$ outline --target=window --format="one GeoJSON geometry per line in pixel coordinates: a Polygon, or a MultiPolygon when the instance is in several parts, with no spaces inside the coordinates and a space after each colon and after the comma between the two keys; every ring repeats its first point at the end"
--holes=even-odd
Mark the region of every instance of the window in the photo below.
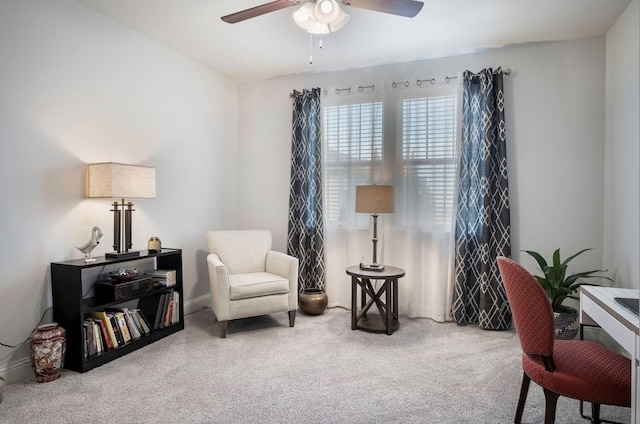
{"type": "Polygon", "coordinates": [[[424,231],[446,231],[451,228],[456,174],[456,96],[452,94],[434,96],[402,99],[399,103],[398,122],[400,135],[397,145],[395,193],[396,199],[396,207],[395,220],[397,228],[402,229],[424,231]]]}
{"type": "Polygon", "coordinates": [[[323,117],[325,222],[328,228],[367,228],[371,217],[355,213],[355,186],[376,183],[389,183],[394,185],[396,211],[393,217],[397,229],[411,231],[450,231],[452,227],[456,169],[457,106],[455,88],[447,87],[438,89],[422,89],[396,93],[386,96],[384,100],[358,97],[339,99],[340,104],[331,104],[337,100],[327,99],[323,108],[323,117]],[[394,181],[383,180],[384,175],[395,175],[394,181]],[[385,121],[385,117],[395,117],[391,122],[385,121]],[[384,108],[392,108],[385,114],[384,108]]]}
{"type": "Polygon", "coordinates": [[[325,195],[324,218],[328,227],[336,228],[349,227],[367,227],[369,220],[361,219],[355,213],[355,186],[365,184],[369,184],[373,175],[383,172],[383,105],[381,101],[366,101],[361,103],[345,104],[324,107],[323,113],[324,171],[324,191],[325,195]]]}

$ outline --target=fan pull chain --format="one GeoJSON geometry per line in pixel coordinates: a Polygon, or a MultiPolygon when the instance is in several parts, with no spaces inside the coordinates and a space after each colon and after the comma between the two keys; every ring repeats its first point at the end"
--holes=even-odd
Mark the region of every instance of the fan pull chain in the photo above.
{"type": "MultiPolygon", "coordinates": [[[[314,42],[314,34],[310,33],[310,50],[309,63],[312,64],[313,64],[313,60],[314,42]]],[[[323,41],[321,37],[320,36],[318,43],[319,49],[322,49],[323,47],[323,41]]]]}

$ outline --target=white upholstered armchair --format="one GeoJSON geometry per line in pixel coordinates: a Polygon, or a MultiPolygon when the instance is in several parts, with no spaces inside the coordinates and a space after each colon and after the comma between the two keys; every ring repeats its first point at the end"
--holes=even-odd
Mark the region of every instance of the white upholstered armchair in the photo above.
{"type": "Polygon", "coordinates": [[[298,259],[280,252],[272,251],[272,237],[269,230],[233,230],[231,231],[210,231],[205,234],[209,252],[207,259],[210,280],[212,309],[220,324],[220,336],[225,339],[227,332],[227,324],[230,320],[288,311],[289,317],[289,326],[293,328],[298,304],[298,259]]]}

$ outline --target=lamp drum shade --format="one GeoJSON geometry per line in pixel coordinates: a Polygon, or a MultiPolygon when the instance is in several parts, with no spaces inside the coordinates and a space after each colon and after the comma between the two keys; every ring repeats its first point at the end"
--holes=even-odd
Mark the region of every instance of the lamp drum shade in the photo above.
{"type": "Polygon", "coordinates": [[[108,162],[110,163],[99,163],[87,165],[86,176],[86,195],[90,198],[156,198],[156,173],[154,167],[121,164],[108,162]]]}
{"type": "Polygon", "coordinates": [[[394,201],[393,186],[387,185],[365,185],[356,187],[356,206],[355,211],[359,213],[369,213],[373,214],[384,213],[390,213],[394,212],[394,201]]]}

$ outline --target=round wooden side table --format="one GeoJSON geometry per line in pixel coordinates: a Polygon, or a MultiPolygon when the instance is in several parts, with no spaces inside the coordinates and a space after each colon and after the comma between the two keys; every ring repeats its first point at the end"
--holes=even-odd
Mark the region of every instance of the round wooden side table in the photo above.
{"type": "Polygon", "coordinates": [[[403,269],[387,265],[382,271],[377,271],[362,269],[358,266],[347,267],[346,273],[351,276],[352,287],[351,326],[352,330],[361,329],[366,331],[390,334],[399,328],[398,309],[398,279],[404,276],[405,272],[403,269]],[[385,280],[376,292],[370,280],[385,280]],[[374,303],[380,315],[366,314],[374,303]],[[359,286],[361,293],[360,311],[357,310],[357,290],[359,286]]]}

